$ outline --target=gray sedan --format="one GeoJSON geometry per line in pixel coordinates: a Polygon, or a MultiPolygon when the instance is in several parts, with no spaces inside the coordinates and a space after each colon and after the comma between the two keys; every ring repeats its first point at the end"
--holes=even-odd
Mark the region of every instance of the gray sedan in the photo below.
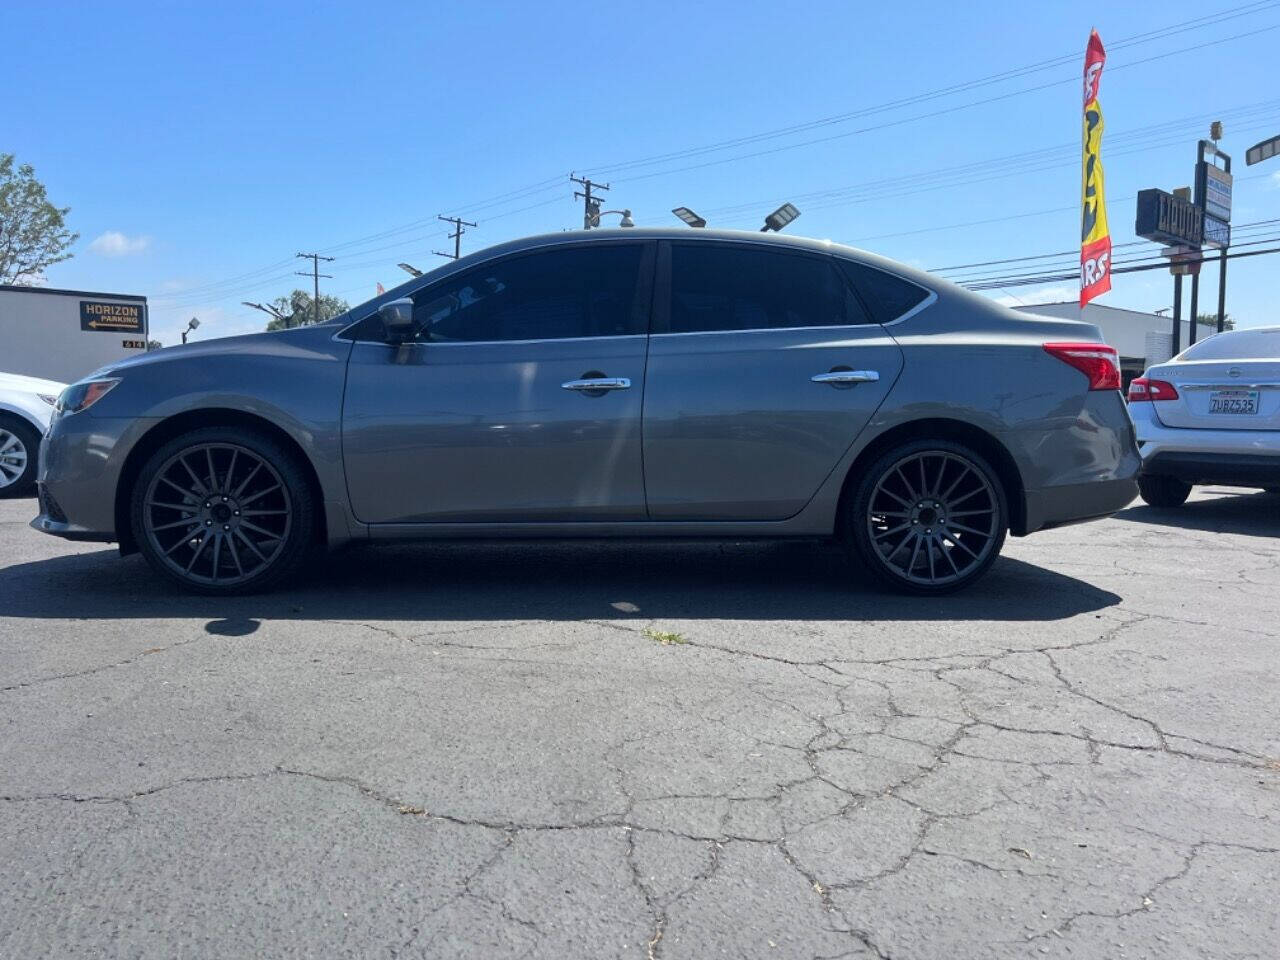
{"type": "Polygon", "coordinates": [[[217,594],[264,588],[295,572],[316,549],[359,540],[487,537],[762,537],[837,538],[885,585],[937,594],[970,583],[990,568],[1006,537],[1111,514],[1134,498],[1140,462],[1113,351],[1087,323],[1020,315],[922,272],[851,248],[772,234],[634,229],[555,234],[512,242],[463,258],[319,326],[190,344],[118,363],[65,390],[42,448],[36,529],[71,539],[119,542],[122,554],[140,550],[159,574],[191,590],[217,594]]]}

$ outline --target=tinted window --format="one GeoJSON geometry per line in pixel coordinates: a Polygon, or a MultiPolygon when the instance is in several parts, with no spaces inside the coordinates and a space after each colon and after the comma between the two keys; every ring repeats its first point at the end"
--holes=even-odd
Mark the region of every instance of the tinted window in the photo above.
{"type": "Polygon", "coordinates": [[[598,244],[588,248],[557,249],[497,261],[425,288],[413,296],[419,341],[446,342],[495,341],[613,336],[646,332],[647,320],[637,301],[637,285],[643,249],[639,244],[598,244]]]}
{"type": "Polygon", "coordinates": [[[899,318],[925,300],[930,295],[928,291],[912,283],[863,264],[840,259],[839,264],[878,323],[887,323],[899,318]]]}
{"type": "Polygon", "coordinates": [[[712,243],[684,244],[672,244],[670,332],[692,332],[832,326],[866,321],[830,262],[824,258],[712,243]]]}

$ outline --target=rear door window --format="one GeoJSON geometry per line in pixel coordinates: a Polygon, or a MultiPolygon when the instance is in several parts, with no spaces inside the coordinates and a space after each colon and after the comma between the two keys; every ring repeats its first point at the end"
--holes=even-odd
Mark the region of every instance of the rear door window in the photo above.
{"type": "Polygon", "coordinates": [[[671,289],[668,333],[683,333],[838,326],[869,321],[828,258],[768,249],[709,242],[675,243],[671,246],[671,289]]]}

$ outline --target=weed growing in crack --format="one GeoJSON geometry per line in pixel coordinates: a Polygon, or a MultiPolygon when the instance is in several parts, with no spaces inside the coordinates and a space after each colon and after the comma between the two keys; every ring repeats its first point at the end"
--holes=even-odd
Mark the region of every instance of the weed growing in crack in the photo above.
{"type": "Polygon", "coordinates": [[[674,632],[661,631],[646,627],[643,631],[644,636],[665,646],[670,645],[681,645],[687,642],[686,638],[681,634],[674,632]]]}

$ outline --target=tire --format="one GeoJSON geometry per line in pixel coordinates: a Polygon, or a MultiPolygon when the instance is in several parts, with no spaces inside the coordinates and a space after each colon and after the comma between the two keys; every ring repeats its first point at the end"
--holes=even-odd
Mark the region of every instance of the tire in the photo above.
{"type": "Polygon", "coordinates": [[[0,498],[5,499],[35,496],[40,435],[37,429],[24,419],[10,414],[0,414],[0,498]]]}
{"type": "Polygon", "coordinates": [[[266,590],[291,578],[304,566],[316,542],[318,512],[305,467],[294,454],[267,435],[241,427],[207,427],[188,432],[160,446],[143,465],[131,493],[131,521],[134,540],[154,570],[185,590],[210,595],[228,595],[266,590]]]}
{"type": "Polygon", "coordinates": [[[945,440],[917,440],[895,447],[876,459],[848,490],[843,517],[843,535],[852,553],[879,582],[901,592],[924,595],[947,594],[973,583],[987,571],[1000,552],[1008,529],[1006,493],[997,473],[981,455],[962,444],[945,440]]]}
{"type": "Polygon", "coordinates": [[[1140,495],[1144,502],[1153,507],[1170,509],[1182,506],[1188,498],[1192,488],[1190,484],[1169,476],[1153,475],[1139,476],[1138,482],[1140,495]]]}

